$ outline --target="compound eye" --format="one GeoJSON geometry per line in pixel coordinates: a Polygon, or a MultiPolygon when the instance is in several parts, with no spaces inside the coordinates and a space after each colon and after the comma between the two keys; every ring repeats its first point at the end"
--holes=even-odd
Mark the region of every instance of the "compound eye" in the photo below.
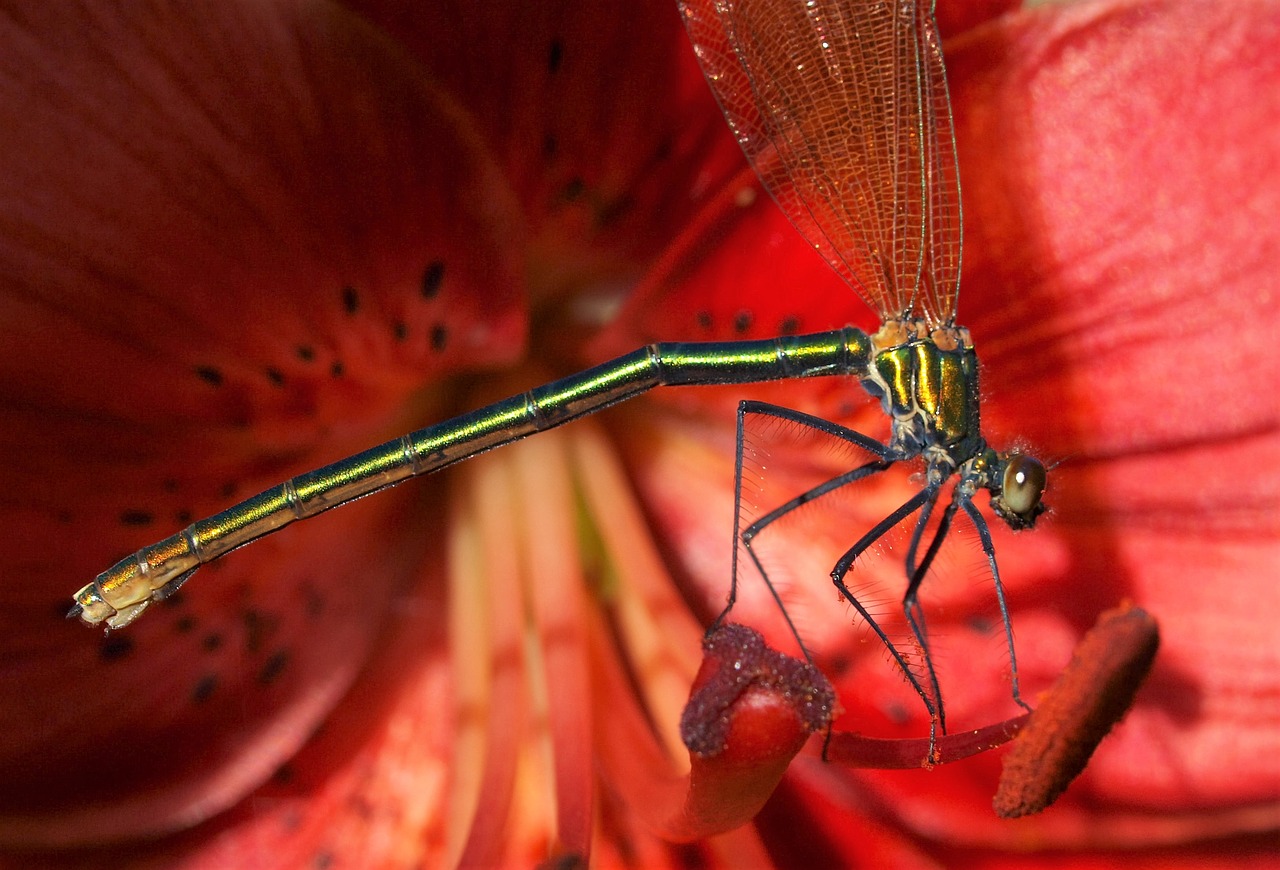
{"type": "Polygon", "coordinates": [[[1015,453],[1008,458],[1004,473],[1001,497],[1006,510],[1027,519],[1033,519],[1047,484],[1047,473],[1042,463],[1030,456],[1015,453]]]}

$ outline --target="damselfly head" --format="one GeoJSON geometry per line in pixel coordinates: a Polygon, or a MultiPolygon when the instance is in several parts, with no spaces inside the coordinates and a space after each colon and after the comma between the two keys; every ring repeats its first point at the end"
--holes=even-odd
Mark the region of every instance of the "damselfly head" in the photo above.
{"type": "Polygon", "coordinates": [[[998,476],[1001,483],[999,489],[993,489],[991,503],[993,510],[1015,530],[1033,527],[1037,517],[1046,510],[1042,498],[1047,485],[1047,472],[1043,464],[1032,456],[1015,452],[999,456],[997,469],[1003,465],[1003,471],[998,476]]]}

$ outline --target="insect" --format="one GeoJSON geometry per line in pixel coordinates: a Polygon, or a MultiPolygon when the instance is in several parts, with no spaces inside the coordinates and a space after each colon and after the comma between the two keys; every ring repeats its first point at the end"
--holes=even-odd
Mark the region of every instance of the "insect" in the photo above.
{"type": "Polygon", "coordinates": [[[769,579],[753,545],[770,526],[801,506],[911,459],[924,459],[924,486],[849,546],[830,571],[835,586],[877,636],[928,709],[934,733],[945,726],[945,711],[919,597],[920,588],[959,514],[975,527],[995,591],[1009,653],[1014,701],[1021,705],[1012,630],[990,530],[973,499],[986,489],[993,512],[1015,530],[1032,527],[1045,508],[1046,469],[1032,456],[994,451],[980,434],[978,362],[969,331],[956,323],[962,240],[960,191],[953,121],[933,3],[907,0],[803,0],[684,0],[680,7],[700,64],[748,159],[794,226],[884,322],[872,339],[870,364],[858,377],[891,417],[891,434],[884,443],[821,418],[768,404],[744,401],[738,409],[733,583],[723,619],[737,596],[739,542],[767,584],[769,579]],[[749,522],[743,520],[744,428],[751,417],[769,418],[842,440],[869,456],[869,460],[816,485],[749,522]],[[904,559],[906,585],[901,604],[914,650],[892,640],[846,582],[855,563],[900,523],[915,517],[904,559]],[[939,518],[934,516],[948,483],[952,492],[939,518]]]}
{"type": "Polygon", "coordinates": [[[275,486],[123,559],[76,592],[69,616],[119,629],[183,585],[199,567],[294,522],[613,405],[658,386],[742,384],[780,379],[846,375],[856,378],[892,418],[891,436],[883,443],[825,420],[777,406],[745,401],[739,408],[736,490],[741,501],[744,420],[756,416],[772,417],[843,439],[874,456],[744,526],[735,520],[735,569],[726,614],[737,596],[737,539],[746,547],[793,508],[907,460],[922,458],[927,474],[920,490],[851,546],[832,572],[835,585],[878,633],[927,707],[935,726],[945,728],[945,716],[917,592],[956,516],[965,515],[977,530],[999,601],[1018,696],[1011,627],[988,526],[972,500],[985,489],[996,514],[1015,529],[1031,527],[1040,513],[1047,472],[1035,458],[992,450],[979,431],[978,361],[968,331],[955,323],[961,245],[959,185],[948,95],[932,4],[912,2],[830,2],[697,0],[679,6],[704,72],[753,167],[793,223],[884,322],[874,336],[853,328],[757,341],[655,344],[533,390],[409,434],[275,486]],[[843,581],[856,560],[892,526],[917,514],[905,562],[907,583],[901,605],[926,665],[914,670],[843,581]],[[952,494],[935,526],[929,523],[948,483],[952,494]]]}

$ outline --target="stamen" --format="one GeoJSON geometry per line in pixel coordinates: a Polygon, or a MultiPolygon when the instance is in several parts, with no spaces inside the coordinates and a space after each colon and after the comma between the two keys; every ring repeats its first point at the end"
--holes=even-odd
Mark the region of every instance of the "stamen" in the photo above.
{"type": "Polygon", "coordinates": [[[711,725],[722,737],[699,743],[709,750],[706,754],[690,753],[691,772],[681,776],[652,733],[627,686],[614,650],[597,622],[592,660],[600,696],[597,704],[600,762],[607,778],[620,786],[628,806],[654,834],[670,842],[690,842],[734,830],[752,819],[768,799],[790,763],[817,727],[824,727],[826,719],[805,716],[804,710],[826,707],[828,718],[834,693],[816,669],[767,649],[757,633],[740,626],[727,626],[704,644],[704,664],[695,683],[693,706],[726,723],[724,729],[711,725]],[[757,662],[759,680],[738,681],[743,661],[757,662]],[[695,700],[700,692],[708,698],[734,694],[728,708],[695,700]],[[722,692],[721,685],[740,683],[736,692],[722,692]],[[773,678],[787,672],[787,681],[773,678]],[[806,676],[820,682],[804,682],[806,676]]]}
{"type": "Polygon", "coordinates": [[[1127,712],[1152,664],[1159,645],[1158,626],[1153,616],[1125,601],[1120,607],[1103,613],[1077,646],[1071,662],[1041,702],[1005,759],[1000,784],[993,803],[996,814],[1007,819],[1039,812],[1050,805],[1082,770],[1102,739],[1127,712]]]}
{"type": "Polygon", "coordinates": [[[587,663],[589,655],[585,624],[584,579],[578,543],[566,437],[562,432],[550,432],[539,438],[525,440],[510,451],[522,507],[521,551],[526,554],[527,595],[536,627],[538,651],[547,693],[546,717],[551,745],[556,811],[556,842],[552,851],[589,858],[594,815],[595,773],[593,762],[590,681],[587,663]]]}
{"type": "MultiPolygon", "coordinates": [[[[726,624],[704,640],[704,660],[681,721],[681,731],[685,744],[696,759],[714,759],[727,749],[730,730],[742,731],[735,721],[744,706],[758,707],[776,694],[786,699],[808,733],[827,727],[834,715],[835,693],[829,682],[812,664],[788,657],[768,647],[759,633],[742,625],[726,624]],[[753,689],[773,690],[769,692],[748,693],[753,689]]],[[[735,745],[735,755],[747,754],[746,747],[735,745]]]]}
{"type": "Polygon", "coordinates": [[[704,660],[681,721],[681,732],[691,756],[690,789],[675,825],[703,837],[712,831],[729,830],[753,818],[773,791],[790,762],[813,733],[828,726],[835,713],[835,691],[815,666],[771,650],[756,631],[729,623],[704,640],[704,660]]]}
{"type": "Polygon", "coordinates": [[[577,481],[592,526],[601,538],[608,576],[599,594],[614,621],[635,686],[669,753],[678,758],[685,754],[676,724],[688,695],[688,686],[700,663],[695,651],[704,631],[691,614],[656,549],[651,532],[616,452],[596,423],[587,420],[567,431],[577,481]]]}
{"type": "Polygon", "coordinates": [[[510,507],[510,467],[495,454],[494,460],[479,461],[460,469],[450,522],[450,660],[455,671],[455,701],[458,718],[454,765],[457,777],[451,801],[448,850],[450,866],[482,866],[501,860],[503,835],[509,815],[526,709],[521,627],[521,597],[513,541],[515,534],[510,507]]]}
{"type": "Polygon", "coordinates": [[[938,737],[934,743],[935,755],[930,759],[930,740],[926,738],[897,739],[868,737],[852,732],[834,732],[826,748],[826,758],[830,762],[853,768],[876,769],[897,769],[930,768],[937,764],[945,764],[973,756],[997,747],[1012,740],[1027,724],[1031,714],[1022,715],[978,729],[938,737]]]}

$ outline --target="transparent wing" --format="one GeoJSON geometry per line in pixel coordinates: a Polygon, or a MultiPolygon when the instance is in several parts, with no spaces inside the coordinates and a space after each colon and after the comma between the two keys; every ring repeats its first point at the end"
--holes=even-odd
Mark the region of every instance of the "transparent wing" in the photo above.
{"type": "Polygon", "coordinates": [[[920,81],[924,117],[922,123],[925,168],[924,189],[925,198],[924,251],[919,294],[916,301],[917,312],[932,324],[951,325],[955,323],[962,255],[962,211],[955,135],[940,36],[933,15],[932,3],[917,5],[917,34],[921,60],[920,81]]]}
{"type": "Polygon", "coordinates": [[[681,10],[699,62],[751,164],[797,229],[883,319],[913,314],[939,324],[953,321],[960,260],[960,200],[950,108],[932,2],[837,2],[813,0],[681,0],[681,10]]]}

